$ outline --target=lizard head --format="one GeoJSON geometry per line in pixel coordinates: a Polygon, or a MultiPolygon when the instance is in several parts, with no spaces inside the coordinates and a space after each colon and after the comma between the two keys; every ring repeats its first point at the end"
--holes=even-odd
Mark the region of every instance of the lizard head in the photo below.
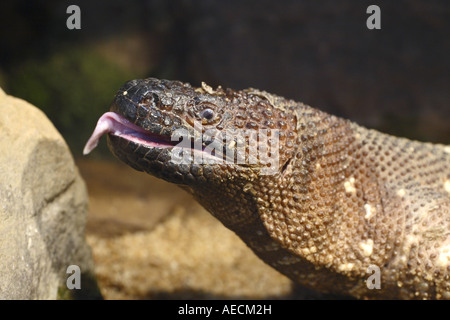
{"type": "Polygon", "coordinates": [[[96,129],[86,145],[84,153],[88,153],[96,146],[101,135],[107,133],[108,145],[111,151],[120,159],[132,167],[184,187],[196,196],[205,207],[213,207],[217,204],[210,198],[217,198],[218,193],[228,195],[230,200],[245,193],[251,194],[253,185],[266,176],[279,175],[286,167],[293,153],[296,142],[296,120],[294,115],[286,110],[274,107],[273,99],[278,97],[254,90],[236,91],[219,87],[215,90],[203,83],[201,88],[196,88],[186,83],[150,78],[143,80],[133,80],[126,83],[120,88],[114,99],[109,112],[105,113],[98,121],[96,129]]]}

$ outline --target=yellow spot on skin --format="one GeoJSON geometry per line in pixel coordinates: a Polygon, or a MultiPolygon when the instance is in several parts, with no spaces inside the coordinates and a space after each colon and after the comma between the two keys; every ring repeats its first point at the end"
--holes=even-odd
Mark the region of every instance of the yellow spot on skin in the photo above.
{"type": "Polygon", "coordinates": [[[403,197],[406,193],[407,192],[403,189],[399,189],[397,192],[397,195],[401,197],[403,197]]]}
{"type": "Polygon", "coordinates": [[[355,185],[354,187],[355,179],[354,177],[350,177],[349,180],[348,180],[344,183],[344,187],[346,192],[349,193],[355,194],[356,192],[355,185]]]}
{"type": "Polygon", "coordinates": [[[206,82],[202,82],[201,84],[202,88],[205,92],[209,94],[213,94],[214,92],[213,88],[205,83],[206,82]]]}
{"type": "Polygon", "coordinates": [[[446,180],[444,183],[444,188],[449,194],[450,192],[450,180],[446,180]]]}
{"type": "Polygon", "coordinates": [[[418,240],[416,236],[410,235],[409,235],[405,237],[405,247],[407,248],[411,248],[412,245],[417,244],[418,240]]]}
{"type": "Polygon", "coordinates": [[[450,245],[448,245],[439,250],[441,251],[439,256],[437,260],[437,265],[446,268],[450,263],[450,245]]]}
{"type": "Polygon", "coordinates": [[[301,249],[301,250],[304,256],[306,256],[310,254],[311,253],[309,249],[308,248],[305,248],[301,249]]]}
{"type": "Polygon", "coordinates": [[[372,254],[373,250],[373,240],[371,239],[369,239],[365,241],[361,241],[359,244],[360,249],[362,250],[364,255],[367,257],[368,257],[372,254]]]}
{"type": "MultiPolygon", "coordinates": [[[[425,276],[425,279],[428,281],[432,281],[433,280],[433,276],[430,274],[429,274],[425,276]]],[[[426,287],[426,291],[428,288],[428,284],[426,287]]]]}
{"type": "Polygon", "coordinates": [[[401,256],[399,260],[401,263],[406,264],[408,261],[408,257],[406,256],[401,256]]]}
{"type": "Polygon", "coordinates": [[[310,247],[312,248],[305,248],[301,249],[301,251],[304,256],[308,256],[309,255],[317,252],[317,248],[314,246],[310,247]]]}
{"type": "Polygon", "coordinates": [[[329,253],[326,257],[326,258],[325,262],[328,263],[332,263],[334,260],[334,256],[330,254],[329,253]]]}
{"type": "Polygon", "coordinates": [[[354,265],[353,263],[345,263],[347,264],[343,264],[339,265],[338,270],[341,271],[351,271],[353,269],[354,265]]]}
{"type": "Polygon", "coordinates": [[[364,207],[366,214],[364,218],[368,220],[369,219],[370,219],[373,214],[372,207],[371,208],[370,204],[365,204],[364,207]]]}

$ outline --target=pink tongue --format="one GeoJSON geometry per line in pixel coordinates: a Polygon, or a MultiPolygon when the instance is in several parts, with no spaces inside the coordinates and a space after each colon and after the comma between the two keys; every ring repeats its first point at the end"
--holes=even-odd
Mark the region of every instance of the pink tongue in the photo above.
{"type": "Polygon", "coordinates": [[[93,133],[87,142],[83,150],[83,154],[86,155],[90,153],[98,144],[100,137],[104,134],[116,131],[118,126],[117,127],[117,123],[128,121],[125,119],[112,112],[107,112],[102,115],[98,121],[95,129],[93,133]]]}
{"type": "Polygon", "coordinates": [[[83,153],[85,155],[89,154],[98,144],[99,139],[103,134],[110,133],[120,136],[126,136],[133,132],[146,132],[142,129],[129,121],[123,117],[113,112],[107,112],[102,115],[98,121],[95,129],[93,133],[87,142],[84,148],[83,153]]]}

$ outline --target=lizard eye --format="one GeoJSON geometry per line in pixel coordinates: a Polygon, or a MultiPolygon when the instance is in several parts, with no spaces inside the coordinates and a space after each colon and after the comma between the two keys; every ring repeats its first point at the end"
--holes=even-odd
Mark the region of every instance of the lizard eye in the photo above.
{"type": "Polygon", "coordinates": [[[213,110],[209,108],[205,108],[207,109],[202,110],[200,114],[201,118],[206,120],[209,121],[213,119],[214,119],[215,114],[213,110]]]}

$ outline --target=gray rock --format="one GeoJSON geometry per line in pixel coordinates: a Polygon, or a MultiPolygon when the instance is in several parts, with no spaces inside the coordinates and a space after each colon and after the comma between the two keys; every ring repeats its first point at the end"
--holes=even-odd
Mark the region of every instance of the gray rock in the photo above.
{"type": "Polygon", "coordinates": [[[43,112],[23,100],[7,95],[0,88],[0,271],[0,299],[45,299],[68,298],[100,298],[93,274],[93,262],[91,252],[85,240],[84,232],[88,203],[86,187],[76,168],[71,154],[64,140],[43,112]],[[80,267],[81,275],[81,290],[67,288],[66,281],[73,273],[66,273],[69,265],[76,265],[80,267]]]}

